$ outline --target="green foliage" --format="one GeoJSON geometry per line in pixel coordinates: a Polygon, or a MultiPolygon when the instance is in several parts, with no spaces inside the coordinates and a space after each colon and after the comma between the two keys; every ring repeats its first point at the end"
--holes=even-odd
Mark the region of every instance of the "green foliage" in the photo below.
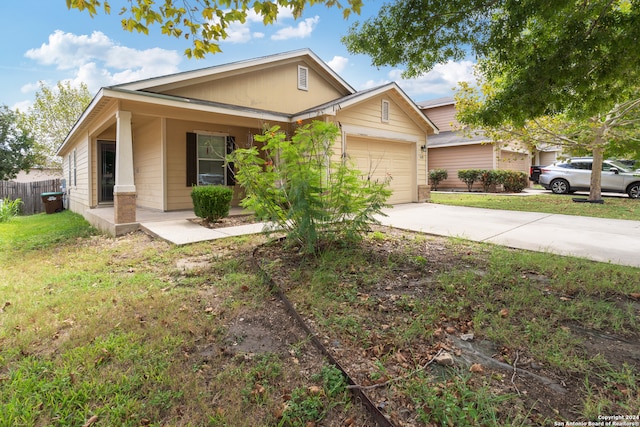
{"type": "Polygon", "coordinates": [[[0,180],[7,180],[15,178],[18,172],[29,169],[34,165],[36,158],[34,154],[34,141],[30,134],[21,124],[19,119],[19,115],[4,105],[0,107],[0,180]]]}
{"type": "Polygon", "coordinates": [[[233,189],[222,186],[199,186],[192,189],[191,196],[194,207],[194,213],[199,217],[211,222],[214,222],[229,215],[230,205],[233,195],[233,189]]]}
{"type": "Polygon", "coordinates": [[[437,192],[437,188],[440,183],[448,178],[448,174],[447,170],[443,169],[433,169],[429,171],[429,180],[431,183],[431,189],[437,192]]]}
{"type": "Polygon", "coordinates": [[[317,252],[323,243],[358,240],[369,228],[371,223],[378,223],[373,215],[380,214],[390,193],[387,179],[383,182],[361,177],[362,173],[346,159],[333,160],[333,146],[339,135],[339,128],[333,124],[316,121],[298,128],[290,141],[276,126],[255,137],[256,141],[265,143],[262,149],[264,158],[256,147],[236,150],[231,157],[238,169],[236,178],[246,191],[246,196],[242,202],[243,206],[255,212],[257,217],[271,223],[273,228],[285,231],[289,241],[300,245],[307,254],[317,252]]]}
{"type": "MultiPolygon", "coordinates": [[[[184,53],[187,57],[203,58],[206,54],[221,52],[219,41],[228,37],[229,27],[236,23],[244,23],[251,12],[255,12],[262,20],[265,25],[276,23],[281,8],[291,8],[294,17],[300,17],[306,5],[323,4],[329,7],[335,6],[342,9],[345,20],[352,12],[359,13],[363,0],[348,0],[349,8],[334,0],[301,0],[255,1],[243,0],[235,2],[210,0],[167,0],[159,2],[144,0],[133,0],[126,3],[120,10],[122,28],[127,31],[148,34],[150,27],[158,25],[163,35],[190,40],[192,47],[185,49],[184,53]]],[[[111,13],[111,5],[109,1],[97,0],[66,0],[67,7],[87,12],[92,17],[102,12],[107,15],[111,13]]]]}
{"type": "Polygon", "coordinates": [[[482,170],[474,169],[461,169],[463,170],[458,170],[457,177],[466,184],[469,192],[473,191],[472,190],[473,184],[479,180],[481,175],[483,172],[482,170]]]}
{"type": "Polygon", "coordinates": [[[35,101],[22,116],[25,128],[29,129],[36,142],[34,149],[38,156],[37,165],[43,167],[60,167],[61,159],[56,155],[56,151],[64,141],[69,132],[87,106],[91,101],[92,97],[86,85],[82,83],[79,87],[72,87],[70,82],[58,82],[55,88],[51,88],[43,82],[39,82],[39,89],[35,95],[35,101]]]}
{"type": "Polygon", "coordinates": [[[346,379],[342,372],[336,366],[324,365],[320,373],[312,376],[312,381],[317,381],[322,383],[322,387],[310,387],[306,389],[297,388],[292,391],[290,399],[286,403],[279,426],[304,426],[312,423],[321,421],[332,408],[341,405],[347,405],[350,396],[346,388],[347,384],[346,379]]]}
{"type": "Polygon", "coordinates": [[[483,187],[483,192],[489,192],[492,186],[498,183],[498,178],[499,180],[498,173],[494,170],[482,170],[479,176],[479,180],[483,187]]]}
{"type": "Polygon", "coordinates": [[[20,209],[23,201],[19,198],[11,201],[8,197],[4,199],[0,199],[0,223],[7,222],[20,213],[20,209]]]}
{"type": "Polygon", "coordinates": [[[497,171],[498,175],[498,183],[502,184],[505,192],[514,193],[519,193],[528,186],[528,177],[524,172],[507,170],[501,170],[497,171]]]}
{"type": "Polygon", "coordinates": [[[405,76],[417,76],[429,71],[438,63],[469,58],[469,54],[482,60],[482,73],[490,79],[499,81],[495,92],[488,99],[481,116],[488,122],[498,123],[508,118],[521,121],[559,112],[569,112],[575,117],[589,118],[604,112],[624,98],[625,93],[632,92],[639,79],[640,57],[635,50],[640,36],[640,4],[636,1],[595,0],[587,2],[532,0],[513,2],[506,0],[431,0],[417,7],[413,0],[399,0],[384,5],[376,16],[354,26],[343,40],[350,52],[370,55],[374,66],[405,66],[405,76]]]}

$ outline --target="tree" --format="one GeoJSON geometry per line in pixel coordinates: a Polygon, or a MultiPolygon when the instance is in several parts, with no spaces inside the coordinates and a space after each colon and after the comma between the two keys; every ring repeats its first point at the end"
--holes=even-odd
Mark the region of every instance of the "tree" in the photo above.
{"type": "MultiPolygon", "coordinates": [[[[183,52],[188,57],[203,58],[206,54],[220,52],[218,41],[226,38],[229,26],[236,22],[245,23],[250,9],[262,17],[264,25],[273,24],[277,20],[280,7],[291,8],[295,18],[300,17],[306,5],[323,4],[329,7],[335,6],[342,9],[345,19],[352,12],[359,13],[363,0],[347,0],[348,8],[337,0],[241,0],[237,1],[225,0],[165,0],[156,2],[155,0],[130,0],[127,6],[123,6],[119,12],[123,29],[127,31],[148,34],[150,26],[159,25],[162,33],[169,36],[191,40],[192,46],[183,52]]],[[[66,0],[68,8],[88,12],[92,17],[101,12],[111,14],[111,3],[106,0],[66,0]]]]}
{"type": "Polygon", "coordinates": [[[13,179],[22,170],[27,170],[31,168],[35,159],[33,152],[33,140],[26,130],[19,125],[18,114],[7,107],[3,105],[0,109],[0,180],[6,180],[13,179]]]}
{"type": "MultiPolygon", "coordinates": [[[[622,101],[605,113],[586,119],[574,117],[567,114],[548,115],[528,120],[521,124],[516,124],[512,121],[499,124],[486,124],[479,118],[478,111],[482,110],[484,99],[494,91],[491,83],[483,82],[476,87],[461,81],[456,97],[457,118],[460,123],[470,126],[464,130],[469,133],[480,131],[494,143],[514,146],[521,145],[531,152],[540,146],[550,145],[562,147],[565,152],[573,154],[591,153],[594,157],[593,165],[602,164],[603,157],[637,157],[640,144],[640,88],[635,89],[638,97],[622,101]]],[[[595,169],[592,173],[589,200],[601,201],[601,170],[595,169]]]]}
{"type": "Polygon", "coordinates": [[[39,89],[36,93],[34,102],[22,117],[25,126],[33,136],[36,142],[34,149],[38,156],[37,165],[44,167],[60,167],[60,160],[56,155],[57,149],[64,141],[68,133],[91,101],[92,97],[85,83],[73,88],[69,82],[58,82],[55,88],[50,88],[43,82],[39,82],[39,89]]]}
{"type": "Polygon", "coordinates": [[[640,3],[636,0],[588,0],[584,1],[558,0],[551,2],[544,0],[427,0],[419,2],[412,0],[399,0],[393,4],[383,6],[379,15],[351,28],[344,40],[350,52],[370,54],[374,65],[407,65],[405,75],[414,76],[429,70],[437,63],[464,58],[471,53],[480,59],[480,73],[494,85],[493,91],[484,98],[482,105],[475,113],[477,123],[498,126],[505,123],[523,127],[527,120],[562,114],[567,118],[601,130],[594,134],[594,164],[602,160],[602,138],[606,138],[608,114],[639,96],[633,92],[640,77],[640,53],[637,48],[640,37],[640,3]]]}
{"type": "Polygon", "coordinates": [[[336,124],[315,121],[297,128],[294,136],[290,139],[276,126],[255,137],[256,141],[265,143],[263,149],[265,161],[256,147],[235,150],[230,159],[238,170],[236,178],[247,193],[241,204],[255,213],[257,217],[272,224],[275,230],[285,232],[289,243],[300,246],[301,251],[311,254],[318,252],[322,246],[332,242],[347,242],[359,239],[365,231],[369,231],[371,223],[379,223],[374,215],[380,215],[391,192],[388,188],[388,180],[378,182],[367,177],[346,159],[334,157],[332,146],[340,134],[340,129],[336,124]]]}

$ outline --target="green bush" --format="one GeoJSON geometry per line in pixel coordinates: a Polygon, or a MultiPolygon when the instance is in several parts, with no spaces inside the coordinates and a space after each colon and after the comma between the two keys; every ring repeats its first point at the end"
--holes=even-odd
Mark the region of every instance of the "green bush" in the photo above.
{"type": "Polygon", "coordinates": [[[230,157],[238,169],[236,178],[247,194],[241,204],[255,213],[256,217],[269,223],[273,228],[287,233],[287,243],[299,245],[305,253],[316,253],[324,243],[348,241],[361,238],[370,228],[370,223],[377,223],[375,215],[380,213],[392,191],[388,189],[389,177],[379,182],[359,170],[346,159],[335,159],[332,148],[340,134],[340,129],[334,124],[316,121],[298,128],[291,140],[276,126],[255,137],[256,141],[264,143],[262,156],[256,147],[236,150],[230,157]]]}
{"type": "Polygon", "coordinates": [[[214,222],[229,215],[230,205],[233,195],[233,189],[222,186],[199,186],[192,189],[191,196],[193,202],[195,215],[209,221],[214,222]]]}
{"type": "Polygon", "coordinates": [[[471,192],[473,184],[479,180],[480,176],[483,171],[478,169],[463,169],[459,170],[457,174],[459,179],[464,182],[467,186],[469,192],[471,192]]]}
{"type": "Polygon", "coordinates": [[[479,176],[479,180],[482,184],[483,190],[486,193],[490,191],[492,185],[498,184],[499,178],[499,171],[493,170],[481,170],[479,176]]]}
{"type": "Polygon", "coordinates": [[[429,172],[429,180],[431,183],[431,188],[433,191],[437,191],[437,188],[440,183],[448,178],[448,174],[446,169],[434,169],[429,172]]]}
{"type": "Polygon", "coordinates": [[[514,193],[518,193],[523,191],[528,185],[528,177],[524,172],[507,170],[499,170],[499,183],[503,185],[505,192],[514,193]]]}
{"type": "Polygon", "coordinates": [[[6,198],[4,199],[0,199],[0,223],[9,221],[20,213],[22,202],[20,198],[13,200],[6,198]]]}

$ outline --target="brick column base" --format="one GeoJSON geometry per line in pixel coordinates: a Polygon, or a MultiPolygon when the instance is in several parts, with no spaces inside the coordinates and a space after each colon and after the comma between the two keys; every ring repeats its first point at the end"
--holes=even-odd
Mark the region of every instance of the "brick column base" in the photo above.
{"type": "Polygon", "coordinates": [[[132,223],[136,222],[136,192],[132,193],[114,193],[114,220],[115,224],[119,224],[132,223]]]}
{"type": "Polygon", "coordinates": [[[418,185],[418,202],[426,202],[430,200],[430,187],[427,185],[418,185]]]}

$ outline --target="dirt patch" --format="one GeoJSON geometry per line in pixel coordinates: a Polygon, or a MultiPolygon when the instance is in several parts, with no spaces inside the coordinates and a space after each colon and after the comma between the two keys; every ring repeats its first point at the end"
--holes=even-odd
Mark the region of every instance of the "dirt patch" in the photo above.
{"type": "MultiPolygon", "coordinates": [[[[455,369],[465,377],[469,388],[488,388],[492,396],[511,396],[498,406],[498,418],[528,425],[542,425],[556,420],[573,421],[585,419],[581,409],[588,393],[601,393],[601,400],[615,400],[618,394],[633,393],[623,384],[607,384],[599,381],[596,366],[589,377],[593,388],[585,391],[585,375],[552,367],[550,363],[537,357],[527,346],[493,342],[481,336],[474,336],[474,313],[468,307],[455,316],[442,314],[431,323],[427,331],[414,331],[406,325],[417,324],[415,305],[430,298],[442,299],[445,292],[457,294],[450,299],[454,305],[465,291],[462,286],[444,287],[435,279],[440,272],[462,268],[479,280],[486,274],[486,256],[481,246],[473,246],[440,238],[418,239],[411,233],[384,229],[394,238],[366,241],[363,251],[369,259],[334,272],[333,290],[327,292],[328,299],[335,293],[341,294],[342,302],[321,314],[313,304],[295,296],[302,286],[311,286],[304,274],[306,260],[301,254],[272,245],[259,251],[258,257],[282,290],[286,292],[308,324],[321,340],[326,348],[385,415],[397,426],[419,426],[418,406],[399,389],[413,377],[424,374],[439,378],[446,369],[455,369]],[[372,282],[367,269],[376,264],[393,266],[387,274],[372,282]],[[409,347],[400,346],[399,334],[415,334],[409,347]],[[443,354],[449,355],[451,362],[434,362],[443,354]]],[[[603,361],[616,369],[626,364],[637,372],[640,368],[640,334],[636,331],[623,337],[592,330],[575,322],[567,325],[559,324],[576,342],[575,352],[585,354],[585,360],[603,361]]],[[[526,271],[521,277],[530,279],[533,287],[547,288],[550,278],[526,271]]],[[[447,396],[435,380],[430,389],[447,396]]],[[[624,408],[613,405],[614,410],[625,412],[624,408]]],[[[508,309],[502,317],[509,319],[508,309]]],[[[498,289],[506,285],[495,284],[498,289]]]]}
{"type": "Polygon", "coordinates": [[[233,215],[220,219],[216,221],[209,221],[205,219],[201,218],[196,218],[190,219],[190,221],[197,224],[207,228],[213,229],[238,226],[255,223],[256,219],[254,215],[233,215]]]}

